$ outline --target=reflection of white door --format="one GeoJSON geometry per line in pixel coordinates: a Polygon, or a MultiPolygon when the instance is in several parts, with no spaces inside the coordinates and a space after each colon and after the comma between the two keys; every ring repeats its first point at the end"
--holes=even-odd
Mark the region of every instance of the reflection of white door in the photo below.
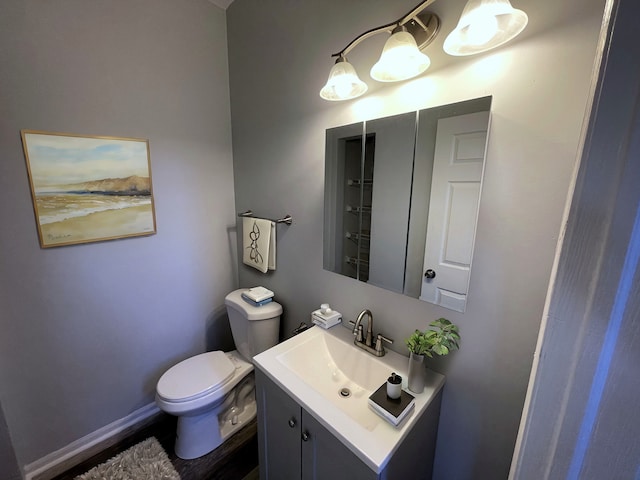
{"type": "Polygon", "coordinates": [[[436,275],[432,278],[423,277],[420,299],[462,312],[465,308],[475,233],[482,175],[484,163],[489,112],[480,112],[461,116],[439,119],[437,129],[430,203],[425,247],[424,266],[424,273],[430,270],[436,275]]]}

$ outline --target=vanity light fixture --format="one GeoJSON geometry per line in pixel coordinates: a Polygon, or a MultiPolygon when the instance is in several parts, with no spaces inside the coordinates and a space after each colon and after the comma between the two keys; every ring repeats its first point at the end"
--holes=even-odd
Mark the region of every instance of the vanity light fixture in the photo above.
{"type": "Polygon", "coordinates": [[[394,22],[366,31],[354,39],[344,49],[330,56],[337,57],[335,65],[331,69],[327,83],[320,91],[320,96],[326,100],[336,101],[352,99],[364,94],[368,87],[358,76],[352,65],[346,61],[346,56],[353,48],[366,39],[379,33],[386,32],[391,34],[384,47],[380,59],[371,70],[371,76],[378,81],[389,82],[405,80],[418,75],[426,70],[430,63],[429,58],[420,51],[432,42],[439,30],[440,24],[439,18],[434,14],[422,11],[435,0],[425,0],[410,12],[394,22]]]}
{"type": "MultiPolygon", "coordinates": [[[[366,92],[368,87],[358,76],[353,66],[347,61],[346,56],[356,45],[376,34],[386,32],[391,34],[385,44],[379,60],[371,69],[370,74],[373,79],[382,82],[393,82],[407,80],[423,73],[430,65],[430,58],[421,51],[435,39],[440,27],[440,20],[437,15],[423,11],[436,0],[424,0],[410,12],[394,22],[366,31],[354,39],[342,50],[331,55],[338,58],[330,72],[327,82],[319,93],[324,100],[337,101],[352,99],[360,96],[366,92]]],[[[468,0],[457,26],[447,37],[444,43],[444,51],[450,55],[459,56],[477,54],[502,45],[517,36],[526,26],[528,18],[525,12],[513,8],[508,0],[468,0]]]]}

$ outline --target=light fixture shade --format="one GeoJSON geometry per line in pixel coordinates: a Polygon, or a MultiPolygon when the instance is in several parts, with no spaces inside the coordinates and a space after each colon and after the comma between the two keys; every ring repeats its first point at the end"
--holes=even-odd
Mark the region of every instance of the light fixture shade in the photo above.
{"type": "Polygon", "coordinates": [[[382,82],[393,82],[405,80],[416,76],[422,73],[429,67],[430,63],[429,57],[421,52],[418,48],[414,37],[406,31],[397,31],[390,36],[386,42],[379,60],[371,69],[370,74],[373,79],[382,82]]]}
{"type": "Polygon", "coordinates": [[[464,9],[457,26],[446,38],[443,47],[445,52],[454,56],[461,56],[477,54],[500,46],[517,36],[526,26],[528,22],[528,16],[524,11],[513,8],[508,0],[469,0],[464,9]]]}
{"type": "Polygon", "coordinates": [[[358,97],[365,93],[368,87],[358,76],[353,66],[343,57],[339,57],[331,70],[326,85],[320,90],[320,95],[323,99],[331,101],[339,101],[351,99],[358,97]]]}

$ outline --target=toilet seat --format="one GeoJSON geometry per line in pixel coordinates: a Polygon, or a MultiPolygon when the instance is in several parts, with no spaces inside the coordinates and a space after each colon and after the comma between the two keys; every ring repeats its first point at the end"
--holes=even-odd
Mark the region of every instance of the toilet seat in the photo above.
{"type": "Polygon", "coordinates": [[[175,365],[162,375],[157,385],[156,393],[163,401],[175,403],[189,402],[208,395],[222,387],[234,377],[235,367],[224,352],[219,351],[205,353],[191,357],[175,365]]]}

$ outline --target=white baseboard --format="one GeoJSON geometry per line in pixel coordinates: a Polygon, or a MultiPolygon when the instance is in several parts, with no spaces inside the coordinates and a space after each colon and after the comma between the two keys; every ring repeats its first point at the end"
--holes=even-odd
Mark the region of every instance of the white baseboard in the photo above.
{"type": "Polygon", "coordinates": [[[60,449],[24,466],[24,480],[47,480],[56,476],[116,443],[119,439],[118,434],[136,425],[141,423],[160,412],[155,403],[150,403],[125,417],[115,421],[83,437],[60,449]]]}

